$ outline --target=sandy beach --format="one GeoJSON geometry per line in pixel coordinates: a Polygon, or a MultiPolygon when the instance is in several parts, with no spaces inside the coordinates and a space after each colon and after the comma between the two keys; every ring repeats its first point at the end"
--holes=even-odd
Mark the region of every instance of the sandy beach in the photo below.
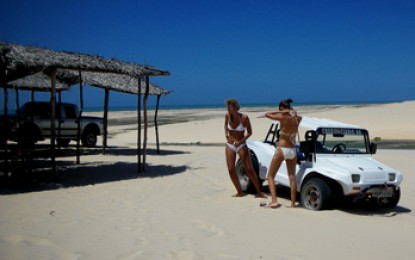
{"type": "MultiPolygon", "coordinates": [[[[315,212],[301,208],[289,209],[289,191],[279,189],[279,200],[284,206],[276,210],[265,210],[259,206],[262,200],[251,195],[240,198],[230,197],[236,192],[229,178],[225,162],[223,121],[225,113],[224,108],[209,110],[163,110],[159,111],[161,154],[155,152],[155,132],[153,127],[149,127],[147,165],[145,172],[137,173],[137,131],[132,119],[137,115],[133,112],[111,112],[107,153],[103,156],[98,149],[93,149],[81,158],[81,165],[76,165],[74,156],[58,157],[60,183],[40,182],[21,189],[0,186],[0,259],[332,259],[411,259],[415,253],[413,242],[415,238],[415,210],[414,167],[415,149],[379,149],[374,158],[400,171],[404,176],[401,199],[397,207],[391,210],[381,210],[359,206],[351,206],[315,212]]],[[[370,131],[371,138],[397,142],[415,141],[415,101],[397,103],[359,106],[336,106],[296,107],[303,116],[322,117],[362,126],[370,131]]],[[[270,108],[242,108],[241,112],[248,113],[254,132],[251,140],[263,140],[271,122],[264,117],[264,112],[270,108]]],[[[264,191],[268,190],[265,183],[264,191]]]]}

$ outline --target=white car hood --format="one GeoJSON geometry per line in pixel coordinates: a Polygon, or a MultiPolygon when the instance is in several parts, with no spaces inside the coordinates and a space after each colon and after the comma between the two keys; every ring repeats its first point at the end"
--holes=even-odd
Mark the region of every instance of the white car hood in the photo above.
{"type": "Polygon", "coordinates": [[[325,168],[328,172],[333,173],[334,170],[337,173],[341,172],[347,174],[357,173],[363,176],[364,180],[369,181],[381,181],[386,179],[389,173],[396,172],[395,170],[377,161],[371,157],[367,155],[321,155],[317,157],[316,162],[320,167],[325,168]]]}
{"type": "Polygon", "coordinates": [[[317,160],[326,162],[324,164],[332,164],[332,167],[336,165],[345,169],[346,170],[354,172],[355,171],[393,171],[391,168],[377,161],[372,158],[367,156],[353,155],[331,155],[327,156],[317,156],[317,160]]]}

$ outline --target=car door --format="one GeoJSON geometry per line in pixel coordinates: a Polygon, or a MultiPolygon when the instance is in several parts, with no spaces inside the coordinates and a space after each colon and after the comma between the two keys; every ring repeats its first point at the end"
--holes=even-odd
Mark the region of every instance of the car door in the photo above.
{"type": "Polygon", "coordinates": [[[58,117],[59,119],[57,128],[59,129],[58,132],[60,132],[60,136],[63,137],[67,137],[71,136],[72,137],[77,136],[77,110],[75,106],[69,105],[62,105],[60,110],[61,116],[62,117],[58,117]]]}

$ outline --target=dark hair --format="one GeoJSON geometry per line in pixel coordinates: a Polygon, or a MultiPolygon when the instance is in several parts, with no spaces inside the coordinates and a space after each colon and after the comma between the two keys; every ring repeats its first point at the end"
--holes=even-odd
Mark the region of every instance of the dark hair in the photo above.
{"type": "Polygon", "coordinates": [[[289,98],[289,99],[282,100],[279,104],[280,109],[281,107],[287,109],[292,109],[291,103],[293,103],[293,100],[289,98]]]}
{"type": "Polygon", "coordinates": [[[228,105],[233,105],[238,112],[240,108],[239,102],[234,98],[229,98],[231,99],[228,99],[224,102],[228,105]]]}

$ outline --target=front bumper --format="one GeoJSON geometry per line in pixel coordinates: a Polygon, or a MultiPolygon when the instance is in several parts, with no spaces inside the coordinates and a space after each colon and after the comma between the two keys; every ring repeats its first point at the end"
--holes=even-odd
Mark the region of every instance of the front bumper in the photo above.
{"type": "Polygon", "coordinates": [[[354,199],[355,201],[370,198],[368,199],[375,198],[391,198],[395,196],[396,192],[399,188],[399,186],[393,185],[388,184],[390,185],[384,184],[386,185],[373,185],[362,189],[361,191],[357,192],[353,192],[346,195],[346,196],[351,197],[355,197],[354,199]]]}

